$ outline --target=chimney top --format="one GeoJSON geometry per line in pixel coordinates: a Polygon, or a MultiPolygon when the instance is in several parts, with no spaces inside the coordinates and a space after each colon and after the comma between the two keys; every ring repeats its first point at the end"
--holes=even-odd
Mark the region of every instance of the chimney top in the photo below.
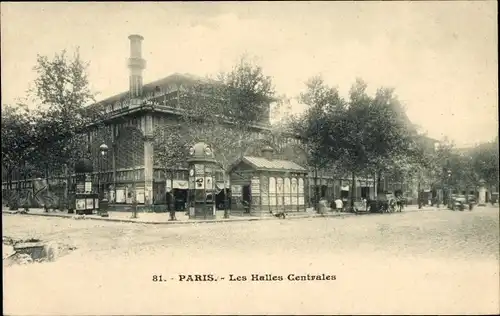
{"type": "Polygon", "coordinates": [[[261,154],[262,152],[263,157],[269,160],[272,160],[273,156],[274,149],[270,146],[266,146],[261,149],[261,154]]]}
{"type": "Polygon", "coordinates": [[[133,34],[128,37],[129,39],[130,40],[134,40],[134,39],[138,40],[142,40],[145,38],[142,36],[137,34],[133,34]]]}

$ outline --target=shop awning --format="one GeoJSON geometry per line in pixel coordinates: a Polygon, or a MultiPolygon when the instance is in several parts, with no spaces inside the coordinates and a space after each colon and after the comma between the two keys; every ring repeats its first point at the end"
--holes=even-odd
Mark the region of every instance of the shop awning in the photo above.
{"type": "MultiPolygon", "coordinates": [[[[173,188],[176,189],[188,189],[188,181],[184,180],[173,180],[173,188]]],[[[166,180],[166,187],[169,188],[171,187],[171,180],[166,180]]]]}

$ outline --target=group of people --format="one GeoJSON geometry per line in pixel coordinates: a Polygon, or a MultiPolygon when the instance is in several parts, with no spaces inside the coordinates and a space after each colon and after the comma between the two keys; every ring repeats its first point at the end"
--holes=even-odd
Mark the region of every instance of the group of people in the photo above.
{"type": "MultiPolygon", "coordinates": [[[[338,198],[332,200],[330,204],[328,202],[326,198],[322,197],[319,201],[319,208],[318,206],[320,213],[321,213],[325,212],[330,209],[339,212],[347,212],[350,207],[350,204],[348,199],[347,198],[343,198],[337,197],[338,198]]],[[[355,208],[366,210],[367,208],[367,201],[365,198],[361,198],[361,205],[359,205],[359,201],[355,204],[355,208]]]]}

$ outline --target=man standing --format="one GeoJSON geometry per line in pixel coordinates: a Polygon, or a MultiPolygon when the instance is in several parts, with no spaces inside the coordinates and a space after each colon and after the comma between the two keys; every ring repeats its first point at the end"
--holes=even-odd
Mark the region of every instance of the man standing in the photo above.
{"type": "Polygon", "coordinates": [[[176,221],[176,215],[175,208],[173,204],[173,198],[172,191],[168,191],[166,195],[167,210],[169,211],[170,217],[169,221],[176,221]]]}
{"type": "Polygon", "coordinates": [[[339,198],[338,197],[335,201],[335,204],[337,212],[343,212],[343,201],[339,198]]]}

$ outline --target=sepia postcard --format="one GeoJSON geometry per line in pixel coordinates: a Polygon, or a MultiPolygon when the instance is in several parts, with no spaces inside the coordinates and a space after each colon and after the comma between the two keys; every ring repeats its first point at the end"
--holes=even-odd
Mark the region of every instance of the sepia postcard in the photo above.
{"type": "Polygon", "coordinates": [[[498,93],[498,6],[496,1],[394,1],[156,2],[5,2],[1,3],[1,89],[3,315],[421,315],[500,314],[498,93]]]}

